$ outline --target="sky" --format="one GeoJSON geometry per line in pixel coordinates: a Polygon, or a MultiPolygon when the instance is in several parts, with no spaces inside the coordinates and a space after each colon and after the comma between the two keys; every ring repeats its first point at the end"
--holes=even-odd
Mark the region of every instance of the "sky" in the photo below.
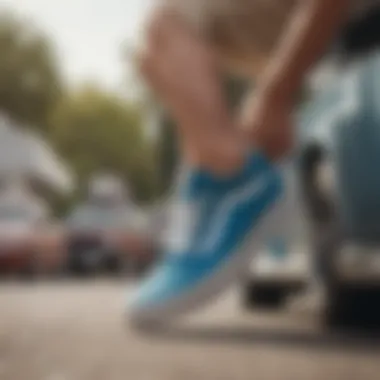
{"type": "Polygon", "coordinates": [[[92,79],[110,89],[119,89],[125,81],[128,64],[126,64],[121,51],[122,46],[135,44],[139,35],[139,27],[150,6],[152,0],[0,0],[0,8],[10,9],[25,17],[29,18],[53,39],[62,69],[71,85],[92,79]]]}

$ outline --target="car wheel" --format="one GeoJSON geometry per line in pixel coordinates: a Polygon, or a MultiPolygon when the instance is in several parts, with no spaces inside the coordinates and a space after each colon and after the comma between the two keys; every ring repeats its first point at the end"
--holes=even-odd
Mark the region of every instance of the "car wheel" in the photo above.
{"type": "Polygon", "coordinates": [[[380,326],[380,288],[374,288],[354,286],[349,286],[341,284],[335,284],[334,286],[330,286],[326,311],[324,316],[326,325],[331,328],[340,329],[347,329],[351,328],[360,329],[374,328],[378,329],[380,326]]]}
{"type": "Polygon", "coordinates": [[[323,317],[324,323],[328,328],[341,329],[348,329],[352,328],[359,329],[365,329],[380,328],[380,285],[368,284],[362,285],[358,283],[349,283],[342,281],[338,273],[335,269],[336,267],[333,262],[326,284],[326,306],[323,317]]]}
{"type": "Polygon", "coordinates": [[[39,267],[36,253],[32,253],[25,262],[19,274],[22,280],[33,280],[38,276],[39,272],[39,267]]]}
{"type": "Polygon", "coordinates": [[[89,270],[85,264],[81,253],[77,252],[75,254],[71,254],[69,258],[68,266],[68,272],[75,276],[81,277],[85,276],[89,274],[89,270]]]}
{"type": "Polygon", "coordinates": [[[132,278],[136,277],[139,271],[139,263],[137,259],[132,255],[129,255],[125,263],[126,263],[126,268],[125,272],[127,275],[127,276],[132,278]]]}
{"type": "Polygon", "coordinates": [[[306,208],[309,213],[311,231],[313,236],[312,249],[316,257],[326,289],[326,304],[322,316],[324,325],[330,328],[336,329],[376,327],[380,327],[380,288],[348,285],[340,280],[335,259],[344,241],[337,216],[333,194],[321,190],[318,185],[318,178],[319,168],[326,162],[327,158],[321,147],[315,145],[307,147],[301,160],[301,181],[303,188],[306,208]]]}
{"type": "Polygon", "coordinates": [[[336,217],[336,206],[334,190],[336,185],[334,181],[331,177],[332,166],[329,161],[328,154],[318,143],[308,145],[302,153],[300,159],[300,180],[302,192],[307,213],[312,230],[331,223],[336,217]],[[330,173],[330,178],[325,174],[330,173]]]}
{"type": "Polygon", "coordinates": [[[314,240],[312,250],[316,253],[319,267],[320,276],[325,288],[325,305],[322,315],[322,322],[326,327],[335,329],[358,328],[380,326],[380,287],[362,286],[358,284],[349,284],[342,280],[340,276],[336,259],[344,241],[338,227],[338,222],[326,226],[322,229],[314,231],[314,240]]]}
{"type": "Polygon", "coordinates": [[[108,253],[105,259],[105,268],[107,272],[108,273],[113,274],[117,274],[121,272],[122,266],[121,260],[118,254],[116,253],[109,254],[108,253]]]}

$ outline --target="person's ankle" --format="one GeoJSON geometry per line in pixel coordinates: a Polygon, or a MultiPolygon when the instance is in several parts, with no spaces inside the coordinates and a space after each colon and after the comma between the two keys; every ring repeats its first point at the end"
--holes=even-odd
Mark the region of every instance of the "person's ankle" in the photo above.
{"type": "Polygon", "coordinates": [[[258,138],[254,131],[245,131],[244,136],[247,142],[255,149],[263,153],[267,159],[273,162],[277,162],[281,161],[287,157],[292,152],[293,146],[293,141],[289,141],[281,138],[275,139],[270,139],[266,140],[258,138]]]}
{"type": "Polygon", "coordinates": [[[204,146],[201,148],[197,147],[197,148],[188,147],[184,151],[185,161],[196,167],[204,169],[218,176],[227,176],[232,175],[239,171],[244,164],[245,159],[247,155],[248,147],[243,143],[236,141],[235,142],[229,141],[224,143],[216,139],[215,143],[208,146],[209,147],[204,146]]]}

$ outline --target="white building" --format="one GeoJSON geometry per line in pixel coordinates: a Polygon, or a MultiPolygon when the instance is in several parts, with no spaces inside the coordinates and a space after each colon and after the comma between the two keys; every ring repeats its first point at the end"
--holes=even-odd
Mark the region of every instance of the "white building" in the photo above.
{"type": "Polygon", "coordinates": [[[73,179],[71,173],[61,160],[47,143],[38,135],[20,127],[4,116],[0,114],[0,182],[8,182],[16,178],[30,179],[41,183],[48,188],[57,192],[67,192],[72,190],[73,186],[73,179]]]}

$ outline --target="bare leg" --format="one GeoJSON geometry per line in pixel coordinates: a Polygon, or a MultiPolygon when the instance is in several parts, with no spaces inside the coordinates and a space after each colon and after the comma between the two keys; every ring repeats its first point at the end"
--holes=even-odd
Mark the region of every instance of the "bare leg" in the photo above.
{"type": "Polygon", "coordinates": [[[184,157],[188,162],[221,174],[226,174],[239,168],[244,158],[246,144],[242,136],[228,112],[228,108],[222,91],[220,70],[217,60],[211,47],[185,26],[171,14],[161,13],[152,20],[148,35],[148,44],[146,52],[142,60],[142,71],[149,82],[159,95],[160,99],[173,115],[178,124],[179,139],[181,144],[184,157]]]}

